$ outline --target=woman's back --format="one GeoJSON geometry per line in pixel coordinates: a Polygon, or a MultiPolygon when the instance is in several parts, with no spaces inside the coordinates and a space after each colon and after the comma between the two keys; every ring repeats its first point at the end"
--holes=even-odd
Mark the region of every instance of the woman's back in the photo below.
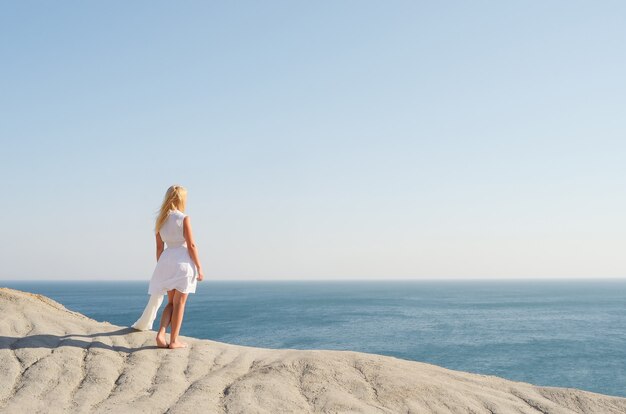
{"type": "Polygon", "coordinates": [[[170,210],[159,232],[160,237],[167,245],[159,257],[149,285],[149,293],[153,295],[162,295],[174,288],[182,293],[194,293],[196,288],[196,279],[197,269],[189,254],[186,241],[184,237],[183,222],[186,215],[178,209],[170,210]]]}
{"type": "Polygon", "coordinates": [[[183,222],[185,214],[178,210],[171,210],[167,218],[163,224],[159,232],[161,238],[167,245],[167,247],[175,247],[186,246],[183,228],[183,222]]]}

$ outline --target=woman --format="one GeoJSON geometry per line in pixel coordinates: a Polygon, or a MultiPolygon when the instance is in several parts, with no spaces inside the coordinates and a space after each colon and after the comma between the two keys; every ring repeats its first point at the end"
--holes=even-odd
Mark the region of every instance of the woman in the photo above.
{"type": "Polygon", "coordinates": [[[186,300],[189,293],[195,293],[197,281],[202,281],[204,277],[197,249],[194,241],[189,217],[184,213],[186,205],[187,191],[183,186],[174,185],[167,189],[155,226],[157,264],[152,275],[148,291],[151,295],[151,303],[167,293],[168,297],[168,303],[163,312],[159,329],[156,338],[157,346],[161,348],[183,348],[188,345],[178,339],[183,317],[186,300]],[[170,342],[166,342],[166,329],[171,323],[170,342]]]}

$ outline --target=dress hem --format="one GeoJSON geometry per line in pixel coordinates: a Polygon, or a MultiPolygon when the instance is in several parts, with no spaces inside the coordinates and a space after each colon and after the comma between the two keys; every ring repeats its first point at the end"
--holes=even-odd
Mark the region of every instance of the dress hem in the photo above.
{"type": "Polygon", "coordinates": [[[190,290],[182,289],[182,290],[175,287],[170,288],[172,289],[166,289],[158,291],[148,291],[148,294],[153,295],[163,295],[167,294],[168,291],[173,290],[177,290],[181,293],[186,294],[195,293],[195,290],[190,290]]]}

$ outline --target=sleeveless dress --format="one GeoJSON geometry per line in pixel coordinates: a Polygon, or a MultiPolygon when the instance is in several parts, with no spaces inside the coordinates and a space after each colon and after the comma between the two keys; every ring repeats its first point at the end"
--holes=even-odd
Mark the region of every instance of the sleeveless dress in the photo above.
{"type": "Polygon", "coordinates": [[[151,295],[164,295],[169,290],[175,289],[183,293],[195,293],[197,282],[197,269],[189,254],[183,232],[183,219],[187,215],[178,210],[170,210],[166,219],[159,232],[163,241],[165,242],[166,247],[159,258],[150,281],[148,292],[151,295]]]}

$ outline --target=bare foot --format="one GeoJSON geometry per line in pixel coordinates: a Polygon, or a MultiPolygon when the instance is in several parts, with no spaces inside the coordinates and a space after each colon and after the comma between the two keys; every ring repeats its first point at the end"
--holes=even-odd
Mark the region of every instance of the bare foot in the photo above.
{"type": "Polygon", "coordinates": [[[162,334],[157,334],[156,340],[157,344],[157,347],[162,348],[168,348],[168,345],[166,341],[165,334],[161,335],[162,334]]]}
{"type": "Polygon", "coordinates": [[[170,349],[185,348],[188,346],[187,343],[186,343],[178,341],[168,344],[170,349]]]}

